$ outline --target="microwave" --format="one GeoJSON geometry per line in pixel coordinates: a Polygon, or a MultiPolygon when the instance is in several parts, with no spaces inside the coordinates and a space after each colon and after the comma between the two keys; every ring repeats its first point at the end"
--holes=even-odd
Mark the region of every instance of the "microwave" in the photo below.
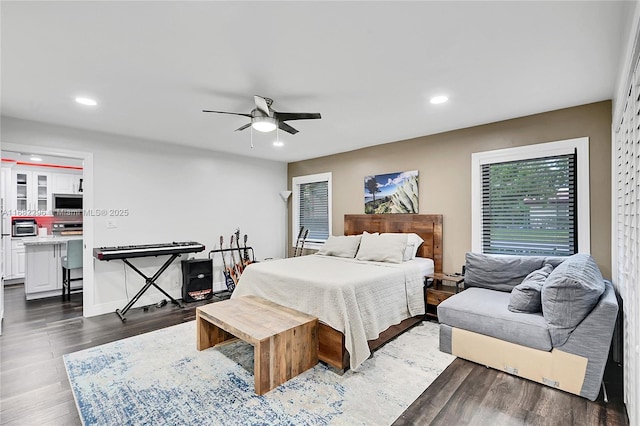
{"type": "Polygon", "coordinates": [[[52,196],[52,208],[54,216],[63,216],[67,215],[74,216],[82,214],[82,194],[66,194],[54,193],[52,196]]]}

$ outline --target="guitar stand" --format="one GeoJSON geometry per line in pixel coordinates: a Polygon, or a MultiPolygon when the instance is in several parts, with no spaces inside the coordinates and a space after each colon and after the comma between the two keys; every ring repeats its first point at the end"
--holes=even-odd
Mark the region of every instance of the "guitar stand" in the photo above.
{"type": "Polygon", "coordinates": [[[234,248],[218,249],[210,250],[208,254],[209,259],[213,259],[212,258],[211,254],[219,253],[232,252],[247,251],[251,251],[251,258],[253,263],[255,263],[255,256],[254,249],[251,247],[247,246],[247,247],[234,248]]]}
{"type": "Polygon", "coordinates": [[[122,310],[116,309],[115,313],[118,315],[122,322],[126,322],[125,314],[152,285],[166,296],[173,303],[181,308],[184,308],[180,303],[161,288],[155,282],[159,277],[180,254],[172,254],[170,258],[165,261],[165,262],[155,274],[150,278],[145,275],[125,258],[122,259],[124,263],[145,279],[145,284],[131,300],[127,304],[122,310]]]}

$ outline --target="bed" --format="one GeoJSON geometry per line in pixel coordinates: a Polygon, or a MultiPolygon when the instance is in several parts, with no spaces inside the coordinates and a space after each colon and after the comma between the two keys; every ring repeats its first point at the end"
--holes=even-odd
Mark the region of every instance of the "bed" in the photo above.
{"type": "Polygon", "coordinates": [[[424,241],[416,253],[416,259],[400,263],[372,262],[328,256],[311,255],[253,264],[246,268],[232,297],[254,295],[318,317],[320,321],[318,334],[320,360],[338,369],[357,368],[378,347],[423,320],[424,310],[423,278],[426,273],[442,271],[442,215],[390,214],[386,215],[345,215],[345,235],[359,235],[364,232],[397,233],[417,233],[424,241]]]}

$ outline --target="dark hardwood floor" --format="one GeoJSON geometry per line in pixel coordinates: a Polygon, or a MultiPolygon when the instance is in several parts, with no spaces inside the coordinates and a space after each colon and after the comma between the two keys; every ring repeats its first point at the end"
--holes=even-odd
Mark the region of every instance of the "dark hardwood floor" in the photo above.
{"type": "MultiPolygon", "coordinates": [[[[71,301],[64,302],[58,297],[25,302],[23,286],[5,287],[5,316],[0,344],[0,425],[75,425],[80,423],[61,355],[195,319],[195,307],[212,301],[187,304],[184,310],[168,304],[159,309],[152,305],[146,313],[141,307],[127,312],[127,322],[123,324],[114,313],[91,318],[82,318],[82,293],[71,294],[71,301]]],[[[628,425],[621,394],[621,373],[615,364],[607,369],[607,387],[610,403],[605,405],[601,396],[594,402],[515,377],[457,358],[436,380],[403,414],[394,424],[401,425],[512,425],[537,424],[552,425],[628,425]]]]}
{"type": "Polygon", "coordinates": [[[458,358],[452,363],[394,423],[394,426],[407,425],[582,425],[629,425],[620,390],[613,390],[613,383],[606,383],[610,403],[604,404],[602,393],[595,402],[564,392],[560,391],[458,358]]]}
{"type": "Polygon", "coordinates": [[[31,301],[25,301],[23,285],[5,287],[5,317],[3,323],[3,333],[0,337],[0,424],[23,425],[81,425],[62,359],[62,355],[195,319],[195,307],[212,301],[184,304],[188,307],[182,310],[170,303],[161,308],[151,306],[147,312],[140,308],[131,309],[127,314],[127,323],[122,323],[115,313],[89,318],[82,318],[82,293],[73,293],[70,301],[63,302],[61,296],[31,301]]]}

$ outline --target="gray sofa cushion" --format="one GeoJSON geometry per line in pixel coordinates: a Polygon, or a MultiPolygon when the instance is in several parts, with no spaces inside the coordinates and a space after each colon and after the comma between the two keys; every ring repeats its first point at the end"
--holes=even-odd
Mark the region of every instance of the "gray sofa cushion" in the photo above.
{"type": "Polygon", "coordinates": [[[592,257],[587,254],[578,253],[568,258],[551,273],[542,288],[542,309],[544,317],[548,325],[553,346],[563,345],[577,325],[589,314],[605,290],[605,284],[600,271],[592,257]]]}
{"type": "Polygon", "coordinates": [[[502,291],[510,292],[516,286],[521,283],[528,274],[543,267],[545,263],[549,263],[555,267],[562,262],[565,258],[537,256],[517,256],[489,255],[469,252],[466,254],[465,271],[465,287],[479,287],[502,291]]]}
{"type": "Polygon", "coordinates": [[[440,323],[493,337],[513,343],[546,351],[551,350],[552,346],[546,321],[541,313],[526,314],[510,312],[508,308],[510,294],[481,288],[469,288],[445,300],[438,305],[437,312],[440,323]]]}
{"type": "Polygon", "coordinates": [[[553,269],[552,265],[547,263],[542,268],[532,272],[519,284],[512,290],[508,309],[513,312],[524,313],[531,313],[542,312],[541,295],[541,291],[544,283],[553,269]]]}

